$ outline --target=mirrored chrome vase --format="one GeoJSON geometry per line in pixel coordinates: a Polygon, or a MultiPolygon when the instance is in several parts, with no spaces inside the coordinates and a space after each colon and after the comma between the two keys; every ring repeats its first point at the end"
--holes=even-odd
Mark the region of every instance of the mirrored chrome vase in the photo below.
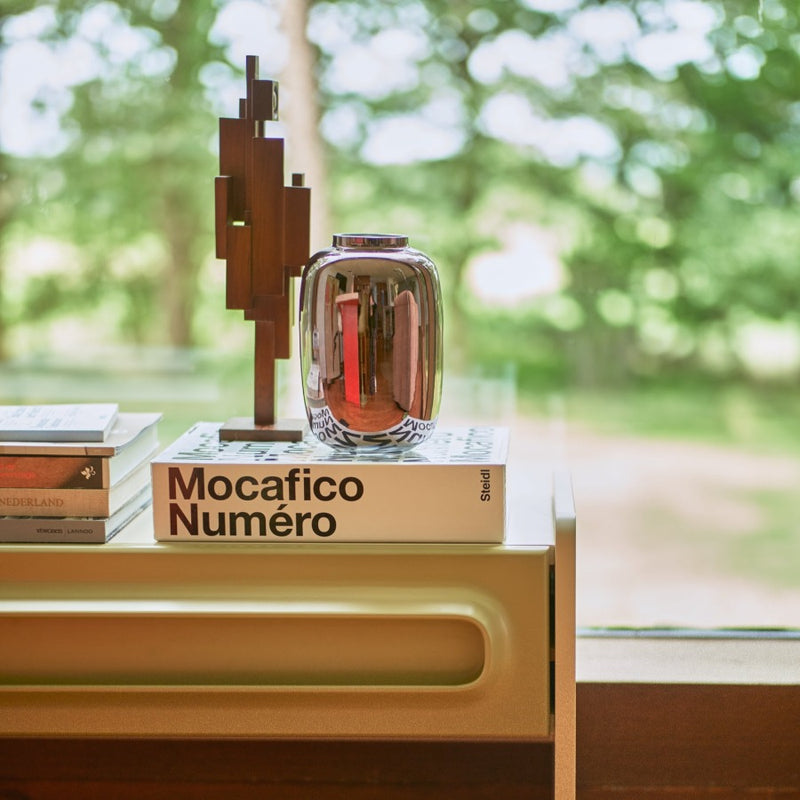
{"type": "Polygon", "coordinates": [[[348,448],[411,447],[429,438],[435,428],[441,395],[442,325],[439,279],[435,265],[425,254],[408,246],[407,236],[380,234],[338,234],[333,237],[333,246],[314,255],[303,273],[300,303],[300,352],[305,405],[311,429],[319,440],[331,446],[348,448]]]}

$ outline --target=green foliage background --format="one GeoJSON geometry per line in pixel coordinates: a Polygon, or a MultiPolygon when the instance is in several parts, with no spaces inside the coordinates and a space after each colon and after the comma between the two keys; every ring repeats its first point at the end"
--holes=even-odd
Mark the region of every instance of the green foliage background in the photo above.
{"type": "MultiPolygon", "coordinates": [[[[668,379],[756,383],[765,373],[742,355],[742,331],[765,329],[796,345],[800,338],[800,285],[797,262],[800,143],[800,25],[794,4],[777,0],[635,0],[631,2],[500,0],[479,4],[433,0],[314,2],[307,3],[308,34],[317,55],[316,74],[329,182],[325,190],[334,229],[402,229],[440,265],[445,288],[449,367],[455,369],[512,364],[521,387],[624,387],[668,379]],[[502,248],[515,224],[551,232],[563,270],[561,287],[510,306],[492,306],[470,289],[468,274],[475,257],[502,248]],[[445,128],[455,145],[418,160],[369,159],[370,140],[381,125],[415,117],[445,128]],[[386,73],[386,90],[359,91],[336,76],[344,55],[360,47],[374,56],[387,32],[400,32],[416,42],[398,74],[386,73]],[[652,55],[672,35],[689,32],[702,20],[704,49],[693,55],[654,68],[652,55]],[[541,77],[551,44],[567,47],[566,72],[556,84],[541,77]],[[499,97],[520,114],[496,131],[486,113],[499,97]],[[583,130],[569,151],[551,147],[583,130]],[[445,123],[436,115],[443,103],[451,112],[445,123]],[[479,66],[493,52],[495,67],[479,66]]],[[[60,92],[43,92],[33,101],[45,121],[57,117],[62,141],[51,155],[0,152],[0,353],[20,357],[59,341],[52,331],[66,319],[98,329],[104,342],[188,348],[216,343],[236,325],[221,309],[221,278],[210,254],[216,116],[230,114],[216,89],[242,77],[231,45],[213,32],[216,19],[235,0],[54,0],[33,2],[14,1],[0,19],[0,66],[20,40],[19,21],[47,13],[34,38],[57,55],[82,36],[86,19],[101,7],[107,24],[135,32],[139,50],[123,58],[102,31],[88,42],[98,69],[60,92]],[[8,266],[21,246],[41,237],[67,244],[54,268],[17,273],[8,266]]],[[[795,358],[777,377],[782,384],[796,384],[800,369],[795,358]]]]}
{"type": "MultiPolygon", "coordinates": [[[[575,464],[589,585],[629,594],[628,564],[646,554],[644,581],[692,598],[689,564],[704,590],[713,570],[764,585],[796,585],[798,499],[792,469],[800,448],[800,224],[800,9],[791,0],[267,0],[5,0],[0,6],[0,402],[122,401],[126,408],[163,411],[162,441],[169,442],[199,419],[223,419],[252,412],[250,326],[224,307],[224,267],[212,257],[213,179],[217,172],[217,117],[236,114],[246,52],[259,55],[270,78],[281,70],[281,14],[302,7],[314,60],[315,98],[294,97],[281,109],[288,122],[298,103],[314,100],[320,116],[296,143],[298,170],[312,149],[323,156],[327,178],[312,184],[312,204],[325,198],[331,230],[398,230],[435,258],[445,292],[445,404],[463,400],[470,420],[516,422],[540,456],[565,419],[599,450],[575,464]],[[543,245],[516,251],[514,268],[539,278],[557,264],[560,280],[545,290],[493,303],[473,282],[479,260],[508,250],[520,229],[543,245]],[[52,72],[22,111],[6,99],[44,64],[52,72]],[[244,28],[221,30],[219,21],[236,10],[259,11],[244,28]],[[760,458],[775,459],[784,483],[773,486],[760,458]],[[651,467],[681,448],[676,473],[651,467]],[[635,461],[620,466],[618,448],[636,441],[635,461]],[[37,148],[18,140],[26,118],[37,148]],[[389,132],[393,146],[375,146],[389,132]]],[[[720,621],[731,624],[728,584],[720,589],[720,621]]],[[[298,381],[288,368],[279,372],[284,398],[298,381]]],[[[511,280],[500,270],[492,290],[511,280]]],[[[288,40],[289,65],[299,42],[288,40]]]]}

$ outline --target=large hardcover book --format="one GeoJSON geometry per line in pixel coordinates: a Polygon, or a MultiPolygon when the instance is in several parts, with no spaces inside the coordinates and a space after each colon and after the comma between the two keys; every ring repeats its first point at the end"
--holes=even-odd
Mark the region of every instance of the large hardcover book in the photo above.
{"type": "Polygon", "coordinates": [[[162,415],[155,413],[122,413],[119,416],[114,427],[104,443],[18,442],[0,442],[0,488],[35,489],[106,489],[116,484],[157,450],[158,444],[157,423],[162,415]]]}
{"type": "Polygon", "coordinates": [[[149,459],[145,459],[142,463],[115,485],[105,489],[50,489],[0,488],[0,514],[11,516],[64,517],[107,517],[115,513],[148,485],[150,480],[149,459]]]}
{"type": "Polygon", "coordinates": [[[0,542],[13,543],[103,543],[108,541],[150,505],[151,493],[149,484],[109,517],[102,518],[90,517],[64,517],[58,518],[36,517],[0,517],[0,542]]]}
{"type": "Polygon", "coordinates": [[[506,507],[505,475],[508,451],[508,429],[489,427],[437,430],[431,439],[413,449],[389,453],[334,450],[309,438],[297,443],[218,441],[219,423],[198,423],[152,462],[153,507],[155,538],[162,541],[300,542],[503,542],[505,531],[506,507]]]}
{"type": "Polygon", "coordinates": [[[25,441],[82,441],[103,442],[109,433],[118,415],[118,405],[113,403],[91,403],[87,404],[18,405],[0,405],[0,440],[25,441]]]}

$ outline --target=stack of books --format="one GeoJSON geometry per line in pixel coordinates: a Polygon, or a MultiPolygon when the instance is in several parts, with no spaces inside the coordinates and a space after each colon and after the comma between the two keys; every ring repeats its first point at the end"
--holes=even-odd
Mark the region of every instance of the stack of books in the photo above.
{"type": "Polygon", "coordinates": [[[120,412],[116,404],[72,404],[32,406],[0,406],[0,542],[106,542],[151,504],[150,461],[158,450],[157,427],[161,414],[120,412]]]}
{"type": "Polygon", "coordinates": [[[506,468],[509,438],[508,429],[489,427],[437,429],[430,439],[410,450],[392,451],[335,450],[309,437],[300,442],[219,441],[220,423],[199,422],[152,461],[153,506],[155,539],[162,541],[220,542],[465,542],[495,544],[504,541],[506,522],[506,468]]]}

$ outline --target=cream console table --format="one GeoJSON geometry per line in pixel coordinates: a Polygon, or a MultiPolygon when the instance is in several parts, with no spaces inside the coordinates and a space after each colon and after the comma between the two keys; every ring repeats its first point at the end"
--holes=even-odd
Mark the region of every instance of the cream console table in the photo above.
{"type": "Polygon", "coordinates": [[[0,548],[0,734],[9,743],[26,739],[292,741],[521,742],[552,743],[551,775],[556,798],[573,798],[575,782],[574,572],[575,516],[569,479],[556,475],[552,492],[530,492],[522,509],[511,508],[508,538],[503,545],[155,543],[148,513],[105,545],[5,545],[0,548]]]}

